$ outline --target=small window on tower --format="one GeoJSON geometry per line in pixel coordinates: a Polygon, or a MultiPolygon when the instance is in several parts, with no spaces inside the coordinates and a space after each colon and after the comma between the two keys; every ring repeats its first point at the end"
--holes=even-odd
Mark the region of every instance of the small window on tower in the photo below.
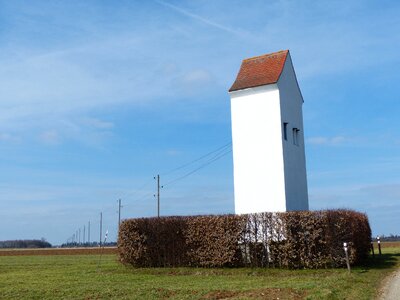
{"type": "Polygon", "coordinates": [[[293,144],[295,145],[299,145],[299,132],[300,130],[296,128],[293,128],[293,144]]]}
{"type": "Polygon", "coordinates": [[[284,140],[287,140],[287,127],[288,123],[286,122],[284,123],[283,124],[283,132],[284,140]]]}

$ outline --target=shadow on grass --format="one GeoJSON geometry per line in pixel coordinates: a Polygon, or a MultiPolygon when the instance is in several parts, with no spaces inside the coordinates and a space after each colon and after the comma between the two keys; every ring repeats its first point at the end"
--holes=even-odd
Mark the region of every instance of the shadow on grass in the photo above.
{"type": "Polygon", "coordinates": [[[369,269],[388,269],[392,268],[398,264],[399,264],[400,260],[400,253],[386,253],[381,255],[369,256],[367,260],[364,264],[361,265],[362,268],[369,269]]]}

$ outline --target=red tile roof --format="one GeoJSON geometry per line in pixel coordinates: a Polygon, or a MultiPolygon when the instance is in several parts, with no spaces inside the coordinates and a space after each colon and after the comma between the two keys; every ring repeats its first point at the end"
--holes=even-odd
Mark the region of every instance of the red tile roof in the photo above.
{"type": "Polygon", "coordinates": [[[243,89],[276,83],[278,81],[283,69],[289,50],[284,50],[278,52],[250,58],[243,60],[241,67],[235,81],[229,91],[230,92],[243,89]]]}

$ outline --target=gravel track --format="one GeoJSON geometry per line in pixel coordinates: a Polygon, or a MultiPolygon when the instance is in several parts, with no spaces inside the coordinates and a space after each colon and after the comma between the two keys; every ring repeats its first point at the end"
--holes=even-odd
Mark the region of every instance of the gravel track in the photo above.
{"type": "Polygon", "coordinates": [[[388,300],[399,300],[400,298],[400,269],[398,269],[398,270],[391,274],[387,281],[386,282],[383,288],[382,294],[379,297],[379,299],[388,300]]]}

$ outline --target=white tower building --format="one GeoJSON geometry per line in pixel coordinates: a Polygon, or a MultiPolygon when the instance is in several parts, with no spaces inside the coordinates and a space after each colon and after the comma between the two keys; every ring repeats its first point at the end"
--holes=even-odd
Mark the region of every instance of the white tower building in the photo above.
{"type": "Polygon", "coordinates": [[[289,51],[287,50],[242,60],[243,61],[236,79],[229,91],[231,100],[232,135],[233,147],[235,208],[236,214],[260,212],[280,212],[296,210],[308,210],[308,199],[302,109],[303,99],[298,84],[289,51]]]}

